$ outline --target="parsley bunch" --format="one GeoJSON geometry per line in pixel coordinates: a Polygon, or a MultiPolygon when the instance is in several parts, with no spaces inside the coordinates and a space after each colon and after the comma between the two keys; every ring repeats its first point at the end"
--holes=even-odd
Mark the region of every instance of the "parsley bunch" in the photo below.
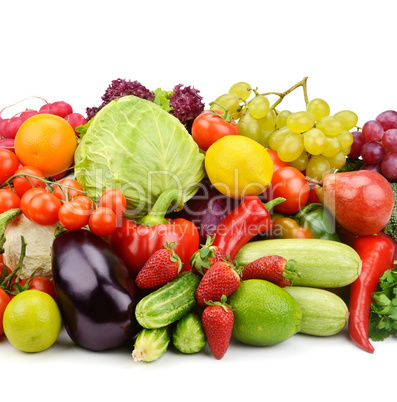
{"type": "Polygon", "coordinates": [[[369,337],[374,341],[381,341],[385,339],[390,335],[397,336],[397,268],[393,268],[388,270],[380,277],[376,292],[373,293],[372,298],[369,328],[369,337]]]}

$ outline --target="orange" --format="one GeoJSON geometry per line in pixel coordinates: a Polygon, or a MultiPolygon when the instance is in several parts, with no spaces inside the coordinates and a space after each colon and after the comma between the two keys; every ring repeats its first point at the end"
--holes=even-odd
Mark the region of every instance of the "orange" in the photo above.
{"type": "Polygon", "coordinates": [[[16,134],[14,148],[17,155],[22,165],[35,167],[41,170],[44,176],[52,176],[60,173],[66,170],[73,163],[74,153],[77,146],[77,139],[73,128],[68,122],[59,116],[48,114],[37,114],[26,120],[21,126],[16,134]]]}

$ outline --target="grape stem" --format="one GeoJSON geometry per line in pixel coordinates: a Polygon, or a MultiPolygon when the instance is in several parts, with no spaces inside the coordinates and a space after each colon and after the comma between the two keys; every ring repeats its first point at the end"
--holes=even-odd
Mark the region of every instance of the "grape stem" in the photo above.
{"type": "Polygon", "coordinates": [[[268,92],[260,95],[263,95],[261,96],[271,95],[275,95],[279,97],[279,99],[272,105],[271,105],[270,109],[275,109],[282,101],[286,96],[296,89],[300,87],[304,88],[303,89],[304,98],[306,106],[307,106],[309,102],[308,98],[307,89],[307,81],[308,77],[304,77],[303,79],[290,88],[284,92],[280,93],[281,92],[268,92]]]}

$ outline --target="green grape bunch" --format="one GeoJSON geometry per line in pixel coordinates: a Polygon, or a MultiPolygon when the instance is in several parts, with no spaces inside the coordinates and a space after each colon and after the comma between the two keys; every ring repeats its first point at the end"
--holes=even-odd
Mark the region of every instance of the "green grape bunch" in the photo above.
{"type": "Polygon", "coordinates": [[[301,171],[305,171],[306,176],[320,181],[326,172],[342,168],[345,164],[353,142],[353,136],[350,131],[357,125],[358,117],[353,111],[343,110],[331,116],[329,104],[325,100],[317,98],[309,101],[307,96],[306,77],[283,93],[276,92],[260,93],[246,82],[237,82],[230,87],[229,92],[218,97],[215,101],[210,103],[211,108],[228,113],[237,123],[240,135],[246,136],[256,141],[266,148],[275,150],[280,159],[301,171]],[[294,112],[287,110],[277,110],[276,108],[286,96],[298,87],[303,87],[306,110],[294,112]],[[271,105],[268,98],[273,95],[278,96],[278,100],[271,105]]]}

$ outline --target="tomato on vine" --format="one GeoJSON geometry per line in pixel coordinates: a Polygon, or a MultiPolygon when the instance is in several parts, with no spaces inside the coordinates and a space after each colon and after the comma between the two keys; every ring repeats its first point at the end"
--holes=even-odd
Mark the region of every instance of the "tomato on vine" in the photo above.
{"type": "Polygon", "coordinates": [[[28,211],[28,206],[30,202],[33,197],[40,193],[45,193],[46,191],[44,188],[40,187],[35,187],[37,188],[32,188],[25,192],[21,198],[20,207],[21,210],[24,215],[29,219],[30,219],[28,211]]]}
{"type": "Polygon", "coordinates": [[[0,189],[0,214],[9,210],[9,209],[18,208],[20,207],[20,199],[17,194],[13,191],[8,189],[0,189]]]}
{"type": "Polygon", "coordinates": [[[112,210],[108,208],[104,207],[99,207],[91,213],[88,223],[91,232],[100,237],[104,237],[108,236],[113,233],[116,227],[116,216],[112,210]]]}
{"type": "Polygon", "coordinates": [[[27,208],[28,214],[31,220],[36,223],[45,226],[56,224],[58,221],[58,212],[61,206],[61,202],[57,197],[52,194],[47,192],[42,192],[44,193],[39,193],[32,198],[29,203],[27,208]]]}
{"type": "Polygon", "coordinates": [[[30,166],[24,166],[16,170],[15,175],[26,175],[37,176],[35,177],[26,176],[24,177],[20,176],[13,178],[13,184],[15,191],[19,197],[22,197],[25,192],[32,188],[37,187],[46,188],[46,184],[43,180],[39,179],[44,177],[43,173],[37,168],[30,166]]]}
{"type": "Polygon", "coordinates": [[[60,208],[58,212],[58,217],[59,221],[64,228],[68,230],[78,230],[87,225],[91,211],[91,208],[86,206],[83,202],[80,202],[75,199],[75,200],[64,203],[60,208]]]}
{"type": "Polygon", "coordinates": [[[59,183],[54,187],[53,194],[59,199],[65,201],[70,201],[81,194],[83,194],[83,188],[79,182],[73,179],[64,179],[59,181],[59,183]]]}
{"type": "Polygon", "coordinates": [[[0,185],[6,182],[10,177],[14,175],[19,165],[19,161],[16,155],[12,151],[5,149],[0,149],[0,185]]]}
{"type": "Polygon", "coordinates": [[[238,135],[239,133],[238,126],[230,116],[228,116],[226,112],[223,114],[213,110],[209,110],[201,113],[193,122],[191,131],[194,141],[198,144],[199,148],[205,151],[216,141],[225,136],[230,135],[238,135]]]}
{"type": "MultiPolygon", "coordinates": [[[[18,293],[27,290],[36,290],[44,292],[50,295],[55,301],[57,300],[56,295],[56,290],[53,281],[46,277],[40,275],[36,275],[31,278],[27,278],[22,280],[15,284],[11,287],[10,291],[18,293]]],[[[11,299],[16,296],[11,294],[10,297],[11,299]]]]}
{"type": "Polygon", "coordinates": [[[114,189],[109,189],[104,192],[101,196],[99,200],[99,207],[105,207],[111,209],[115,214],[117,218],[122,217],[126,210],[127,204],[126,198],[122,192],[118,190],[114,189]]]}

